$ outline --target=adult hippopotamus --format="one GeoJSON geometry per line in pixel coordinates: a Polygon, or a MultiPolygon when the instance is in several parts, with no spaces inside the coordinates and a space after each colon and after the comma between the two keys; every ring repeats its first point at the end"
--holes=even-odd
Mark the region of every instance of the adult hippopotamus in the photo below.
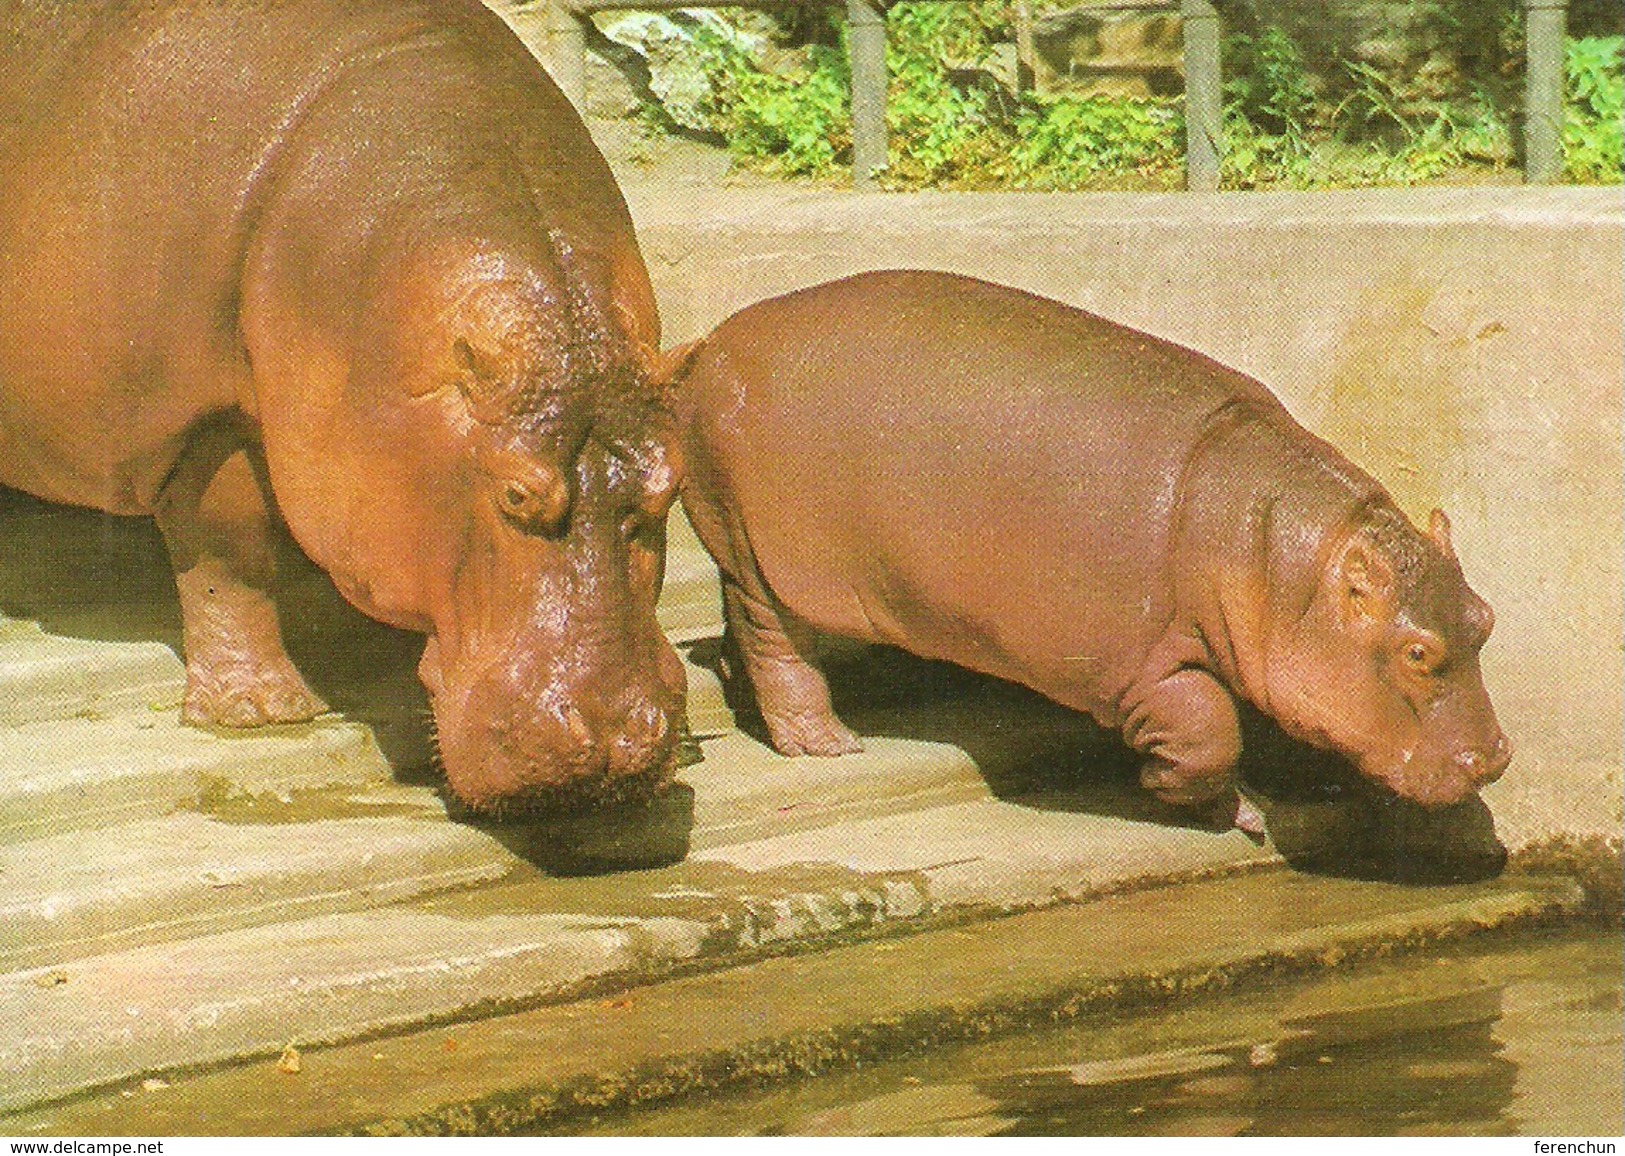
{"type": "Polygon", "coordinates": [[[270,590],[269,498],[301,546],[358,608],[382,621],[430,635],[421,664],[450,786],[472,806],[489,810],[586,788],[659,782],[669,777],[684,690],[682,665],[655,625],[665,515],[678,480],[665,408],[650,373],[659,339],[655,303],[621,194],[578,116],[504,23],[474,0],[10,0],[0,11],[0,484],[118,514],[156,514],[178,574],[188,675],[184,712],[189,721],[239,726],[310,718],[325,708],[285,656],[270,590]]]}
{"type": "Polygon", "coordinates": [[[1298,425],[1265,386],[1192,351],[1050,300],[964,277],[905,271],[865,274],[763,302],[737,313],[689,352],[678,373],[675,406],[685,429],[682,504],[723,573],[726,622],[779,752],[833,755],[858,749],[859,741],[833,714],[824,677],[807,659],[807,629],[891,645],[1025,684],[1118,730],[1143,758],[1142,782],[1159,797],[1221,824],[1257,825],[1237,795],[1238,699],[1251,703],[1296,737],[1348,756],[1366,776],[1421,804],[1451,804],[1502,773],[1510,754],[1481,679],[1478,655],[1492,627],[1490,608],[1465,584],[1442,512],[1418,533],[1378,483],[1298,425]]]}

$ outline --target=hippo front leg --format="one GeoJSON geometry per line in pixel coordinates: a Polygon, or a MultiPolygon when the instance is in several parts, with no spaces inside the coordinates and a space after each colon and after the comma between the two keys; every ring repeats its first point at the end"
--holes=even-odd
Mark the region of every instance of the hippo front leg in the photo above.
{"type": "Polygon", "coordinates": [[[725,625],[742,659],[774,748],[784,756],[811,755],[831,756],[862,751],[862,742],[835,716],[826,679],[794,643],[782,617],[767,598],[751,595],[736,581],[724,575],[723,582],[725,625]]]}
{"type": "Polygon", "coordinates": [[[181,606],[187,682],[182,718],[188,723],[240,727],[307,720],[328,710],[326,704],[310,689],[285,652],[276,610],[269,593],[274,569],[267,504],[243,438],[223,422],[195,436],[158,498],[157,518],[175,570],[181,606]]]}
{"type": "Polygon", "coordinates": [[[1147,758],[1141,770],[1141,783],[1164,802],[1193,810],[1203,821],[1219,829],[1238,827],[1252,835],[1262,835],[1262,820],[1237,792],[1236,771],[1241,752],[1241,731],[1235,703],[1228,691],[1206,671],[1185,667],[1155,682],[1131,709],[1123,734],[1131,747],[1147,758]]]}

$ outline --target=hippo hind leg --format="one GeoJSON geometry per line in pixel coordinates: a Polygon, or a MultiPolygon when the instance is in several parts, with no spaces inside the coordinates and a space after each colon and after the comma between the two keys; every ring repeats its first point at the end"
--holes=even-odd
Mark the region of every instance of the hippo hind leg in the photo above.
{"type": "Polygon", "coordinates": [[[307,720],[329,709],[303,680],[285,651],[276,611],[270,592],[274,569],[267,504],[247,440],[231,420],[210,420],[195,433],[160,494],[156,512],[176,576],[182,615],[187,682],[182,718],[190,724],[238,727],[307,720]]]}
{"type": "Polygon", "coordinates": [[[825,678],[792,639],[783,615],[773,604],[770,596],[751,595],[735,579],[723,576],[724,611],[727,631],[743,662],[774,748],[781,754],[831,756],[862,751],[862,742],[836,717],[825,678]]]}

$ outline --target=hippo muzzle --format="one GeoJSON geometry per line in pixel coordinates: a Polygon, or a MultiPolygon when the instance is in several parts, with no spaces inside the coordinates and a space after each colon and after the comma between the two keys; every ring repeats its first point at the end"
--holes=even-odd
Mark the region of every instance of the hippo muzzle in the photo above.
{"type": "Polygon", "coordinates": [[[1418,714],[1414,740],[1394,757],[1360,759],[1361,771],[1399,795],[1426,806],[1446,806],[1455,804],[1500,778],[1512,761],[1511,742],[1499,726],[1488,697],[1476,672],[1476,662],[1466,685],[1441,695],[1418,714]]]}
{"type": "Polygon", "coordinates": [[[582,803],[648,795],[666,785],[674,774],[676,744],[685,700],[682,663],[663,639],[657,639],[662,653],[581,674],[560,658],[518,649],[448,683],[441,670],[438,645],[430,640],[419,673],[432,698],[440,756],[452,791],[473,810],[497,813],[555,810],[582,803]]]}
{"type": "Polygon", "coordinates": [[[549,810],[645,795],[664,787],[673,776],[686,688],[685,667],[660,629],[655,612],[663,571],[665,523],[678,480],[677,467],[654,442],[631,453],[590,442],[566,475],[537,458],[488,457],[482,467],[486,497],[457,579],[453,610],[426,648],[419,671],[432,703],[439,750],[451,790],[473,809],[490,813],[549,810]]]}

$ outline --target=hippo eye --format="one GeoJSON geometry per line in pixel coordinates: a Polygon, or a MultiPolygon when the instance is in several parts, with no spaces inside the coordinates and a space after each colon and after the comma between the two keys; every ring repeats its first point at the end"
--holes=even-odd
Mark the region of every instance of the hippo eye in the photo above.
{"type": "Polygon", "coordinates": [[[507,481],[497,487],[493,496],[498,513],[515,526],[526,531],[552,536],[561,532],[566,504],[559,493],[541,493],[515,481],[507,481]]]}
{"type": "Polygon", "coordinates": [[[1435,673],[1442,660],[1441,647],[1432,643],[1427,638],[1412,638],[1402,645],[1400,653],[1405,666],[1415,674],[1428,675],[1435,673]]]}
{"type": "Polygon", "coordinates": [[[536,496],[517,484],[509,484],[503,488],[501,503],[503,513],[520,520],[528,520],[527,515],[535,514],[540,504],[536,496]]]}
{"type": "Polygon", "coordinates": [[[571,503],[569,488],[557,471],[548,463],[523,454],[478,447],[476,461],[483,475],[488,499],[498,515],[524,532],[555,536],[563,532],[571,503]]]}

